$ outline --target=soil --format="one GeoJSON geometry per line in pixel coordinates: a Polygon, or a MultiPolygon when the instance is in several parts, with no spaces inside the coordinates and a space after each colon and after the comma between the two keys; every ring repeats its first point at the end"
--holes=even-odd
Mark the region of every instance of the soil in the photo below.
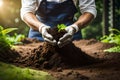
{"type": "MultiPolygon", "coordinates": [[[[103,43],[94,39],[86,40],[80,40],[71,42],[60,49],[58,46],[54,46],[46,42],[40,42],[35,39],[31,39],[27,38],[23,40],[23,44],[19,45],[16,45],[16,47],[12,49],[2,50],[0,52],[0,61],[13,64],[17,66],[24,67],[29,67],[34,69],[41,70],[49,72],[52,76],[56,78],[56,80],[120,80],[119,76],[120,76],[120,53],[107,53],[103,51],[106,49],[114,46],[114,44],[103,43]]],[[[55,39],[58,41],[61,36],[67,32],[63,31],[62,31],[59,33],[57,29],[56,29],[48,31],[54,38],[55,39]]]]}
{"type": "Polygon", "coordinates": [[[120,53],[108,53],[104,52],[104,50],[113,46],[115,45],[113,44],[103,43],[94,39],[86,40],[82,40],[74,41],[67,45],[61,48],[60,48],[57,46],[53,46],[45,42],[40,42],[34,39],[26,39],[22,42],[24,42],[24,44],[18,45],[16,45],[16,48],[11,50],[8,50],[0,54],[0,61],[7,62],[8,62],[17,66],[25,67],[29,67],[34,69],[46,71],[48,72],[58,80],[120,80],[120,57],[120,53]]]}

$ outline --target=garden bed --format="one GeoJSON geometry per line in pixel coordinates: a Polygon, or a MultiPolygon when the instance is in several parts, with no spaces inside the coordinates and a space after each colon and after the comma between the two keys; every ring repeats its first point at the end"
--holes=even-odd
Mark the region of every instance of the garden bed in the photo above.
{"type": "Polygon", "coordinates": [[[29,40],[24,41],[24,44],[20,45],[16,45],[15,49],[12,50],[7,52],[6,50],[4,53],[0,54],[0,60],[3,62],[8,62],[17,66],[22,67],[29,67],[37,70],[41,70],[46,71],[59,80],[120,80],[119,76],[120,74],[120,68],[119,70],[120,64],[120,53],[106,53],[102,50],[104,50],[113,46],[114,46],[113,44],[103,43],[100,42],[94,39],[74,41],[68,45],[62,48],[55,47],[50,45],[46,43],[40,42],[33,40],[34,41],[27,39],[29,40]]]}

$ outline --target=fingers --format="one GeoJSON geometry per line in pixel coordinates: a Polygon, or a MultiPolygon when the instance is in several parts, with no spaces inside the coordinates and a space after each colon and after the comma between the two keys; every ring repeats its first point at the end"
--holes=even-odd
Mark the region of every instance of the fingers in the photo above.
{"type": "Polygon", "coordinates": [[[55,46],[57,42],[55,41],[57,40],[51,40],[47,38],[44,38],[44,40],[54,46],[54,44],[55,46]]]}
{"type": "Polygon", "coordinates": [[[68,40],[62,41],[64,42],[58,41],[58,43],[57,44],[59,48],[61,48],[71,42],[71,38],[66,39],[68,40]]]}
{"type": "Polygon", "coordinates": [[[60,48],[66,45],[70,42],[71,42],[72,38],[72,34],[68,33],[67,33],[63,35],[64,36],[60,38],[57,44],[59,48],[60,48]]]}
{"type": "Polygon", "coordinates": [[[72,35],[68,33],[67,33],[63,35],[64,36],[60,38],[59,41],[62,42],[63,42],[68,39],[72,37],[72,35]]]}
{"type": "Polygon", "coordinates": [[[51,35],[46,31],[46,33],[42,35],[43,37],[49,39],[49,40],[53,40],[53,36],[51,35]]]}
{"type": "Polygon", "coordinates": [[[54,39],[53,40],[53,36],[48,33],[48,29],[50,28],[44,27],[42,29],[42,35],[45,41],[51,44],[52,45],[58,45],[60,48],[64,46],[70,42],[72,38],[74,29],[70,27],[66,28],[67,33],[64,34],[63,37],[60,38],[58,42],[54,39]]]}
{"type": "Polygon", "coordinates": [[[47,35],[43,35],[44,40],[52,45],[58,45],[59,49],[60,48],[66,45],[70,42],[71,42],[72,36],[73,35],[71,35],[68,33],[67,32],[64,36],[63,34],[63,37],[60,38],[58,42],[54,39],[53,40],[53,36],[48,33],[45,34],[47,35]]]}
{"type": "Polygon", "coordinates": [[[47,33],[45,34],[47,35],[43,35],[44,40],[52,45],[56,45],[56,43],[57,43],[55,39],[53,39],[53,36],[47,33]]]}
{"type": "Polygon", "coordinates": [[[48,26],[44,26],[42,29],[42,37],[45,39],[43,40],[51,44],[52,45],[56,45],[56,43],[57,43],[55,39],[53,39],[53,36],[48,33],[48,30],[51,28],[48,26]]]}

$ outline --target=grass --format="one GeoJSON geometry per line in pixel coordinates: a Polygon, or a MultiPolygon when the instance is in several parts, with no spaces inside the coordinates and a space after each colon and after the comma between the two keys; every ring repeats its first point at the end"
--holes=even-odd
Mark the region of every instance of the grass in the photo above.
{"type": "Polygon", "coordinates": [[[51,76],[49,76],[51,75],[46,72],[35,70],[27,68],[23,68],[17,67],[13,65],[7,64],[0,62],[0,80],[56,80],[51,76]]]}

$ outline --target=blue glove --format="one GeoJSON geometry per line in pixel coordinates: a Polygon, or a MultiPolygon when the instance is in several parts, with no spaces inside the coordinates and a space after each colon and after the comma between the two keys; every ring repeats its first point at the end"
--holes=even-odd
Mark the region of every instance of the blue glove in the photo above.
{"type": "Polygon", "coordinates": [[[79,27],[77,25],[73,24],[74,25],[71,25],[65,28],[65,29],[67,33],[64,34],[63,37],[60,38],[57,44],[60,48],[64,46],[70,42],[71,42],[74,34],[79,31],[79,27]]]}

